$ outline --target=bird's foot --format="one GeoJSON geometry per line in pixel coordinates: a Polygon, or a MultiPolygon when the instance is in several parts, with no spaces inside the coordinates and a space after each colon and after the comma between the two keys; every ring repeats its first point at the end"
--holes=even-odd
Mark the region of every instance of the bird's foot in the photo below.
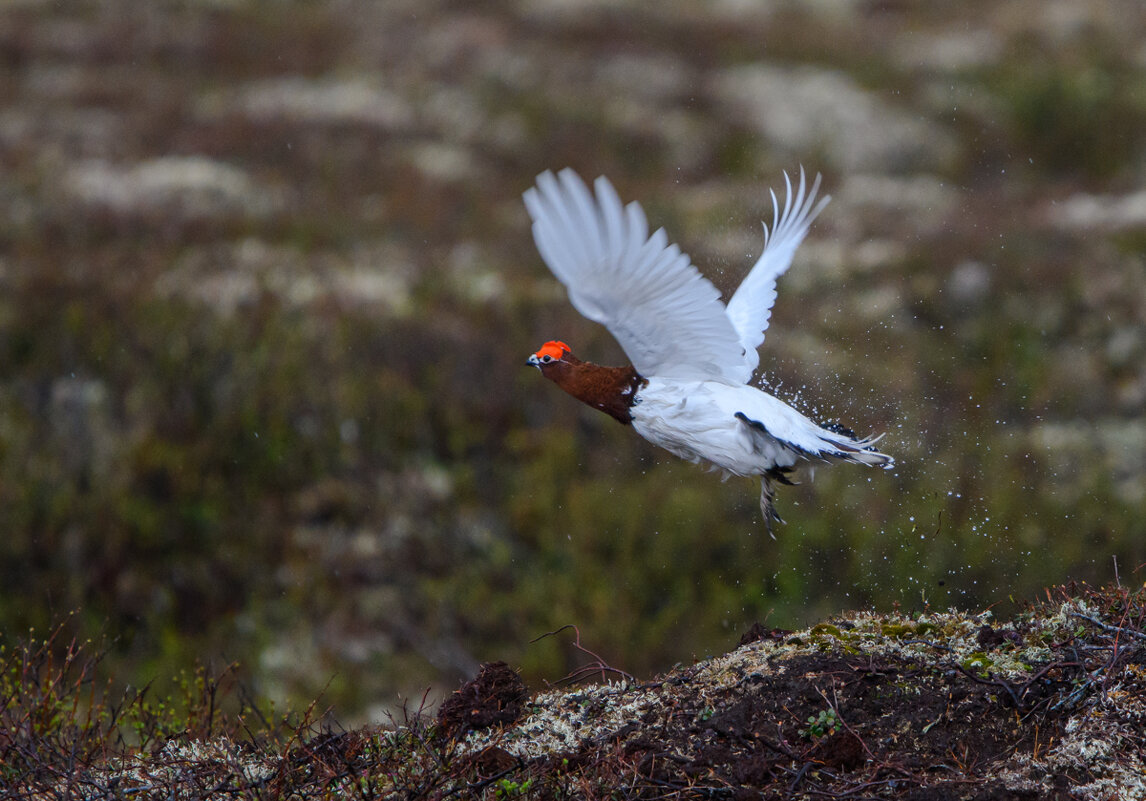
{"type": "Polygon", "coordinates": [[[773,502],[775,493],[771,477],[766,475],[762,477],[762,482],[760,500],[760,509],[769,535],[772,539],[776,539],[773,528],[773,523],[777,522],[781,524],[787,524],[776,510],[773,502]]]}

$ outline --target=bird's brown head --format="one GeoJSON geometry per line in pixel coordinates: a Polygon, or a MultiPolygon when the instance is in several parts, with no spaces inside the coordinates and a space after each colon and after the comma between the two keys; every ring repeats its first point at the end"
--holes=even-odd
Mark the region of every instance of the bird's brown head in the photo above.
{"type": "Polygon", "coordinates": [[[568,345],[560,341],[549,341],[529,357],[528,364],[537,367],[544,376],[555,383],[568,393],[589,405],[608,414],[624,424],[631,423],[630,409],[635,401],[637,391],[647,383],[632,367],[606,367],[583,361],[573,355],[568,345]]]}

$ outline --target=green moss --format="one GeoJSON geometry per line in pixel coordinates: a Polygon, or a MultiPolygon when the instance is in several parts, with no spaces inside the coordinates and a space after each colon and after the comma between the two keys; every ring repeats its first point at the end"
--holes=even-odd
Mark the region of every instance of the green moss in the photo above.
{"type": "Polygon", "coordinates": [[[983,675],[987,674],[990,668],[994,665],[994,661],[985,652],[975,652],[963,660],[960,664],[965,670],[983,675]]]}
{"type": "Polygon", "coordinates": [[[835,625],[825,623],[818,623],[810,629],[810,633],[813,638],[828,636],[838,640],[843,638],[840,631],[835,625]]]}

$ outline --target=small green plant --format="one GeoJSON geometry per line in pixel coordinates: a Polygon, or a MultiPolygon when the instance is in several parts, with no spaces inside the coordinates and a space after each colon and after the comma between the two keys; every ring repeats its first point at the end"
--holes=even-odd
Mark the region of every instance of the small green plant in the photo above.
{"type": "Polygon", "coordinates": [[[807,718],[807,727],[799,730],[800,736],[809,739],[817,739],[835,733],[840,727],[842,723],[835,709],[829,708],[807,718]]]}
{"type": "Polygon", "coordinates": [[[500,799],[509,799],[518,798],[528,793],[533,784],[533,779],[531,778],[521,782],[514,781],[507,778],[502,778],[496,784],[496,797],[500,799]]]}

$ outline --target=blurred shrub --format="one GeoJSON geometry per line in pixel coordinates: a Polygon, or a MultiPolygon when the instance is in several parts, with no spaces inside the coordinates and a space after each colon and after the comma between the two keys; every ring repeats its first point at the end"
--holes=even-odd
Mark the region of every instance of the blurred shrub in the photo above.
{"type": "Polygon", "coordinates": [[[1045,46],[1036,44],[1038,51],[1023,50],[1023,60],[995,76],[1000,94],[1009,109],[1011,130],[1016,148],[1014,155],[1037,166],[1037,170],[1064,175],[1084,175],[1099,179],[1112,177],[1141,154],[1140,132],[1146,124],[1146,91],[1143,87],[1139,69],[1129,64],[1121,64],[1104,44],[1096,44],[1094,54],[1059,54],[1050,59],[1040,52],[1045,46]]]}
{"type": "Polygon", "coordinates": [[[1131,536],[1142,524],[1102,471],[1064,467],[1085,441],[1033,440],[1027,418],[1057,379],[1050,344],[1021,312],[927,305],[928,328],[869,331],[865,348],[908,356],[854,367],[831,380],[903,404],[865,413],[865,423],[890,426],[887,448],[900,460],[895,473],[845,467],[817,472],[814,482],[782,492],[779,506],[790,522],[771,541],[758,521],[757,482],[716,476],[661,455],[626,429],[566,398],[522,366],[524,318],[539,312],[509,304],[480,309],[431,294],[432,313],[393,320],[335,307],[292,308],[268,295],[233,316],[216,316],[193,304],[97,287],[35,282],[15,287],[3,300],[0,413],[1,622],[6,631],[45,626],[73,608],[82,629],[114,633],[106,667],[121,674],[167,675],[196,657],[240,659],[272,695],[303,702],[324,691],[339,709],[361,710],[440,675],[447,687],[484,659],[509,658],[535,679],[555,680],[587,660],[567,639],[529,640],[571,622],[579,626],[583,644],[624,669],[641,675],[730,646],[753,619],[790,627],[845,606],[982,605],[1095,571],[1094,555],[1131,565],[1143,557],[1131,536]]]}

